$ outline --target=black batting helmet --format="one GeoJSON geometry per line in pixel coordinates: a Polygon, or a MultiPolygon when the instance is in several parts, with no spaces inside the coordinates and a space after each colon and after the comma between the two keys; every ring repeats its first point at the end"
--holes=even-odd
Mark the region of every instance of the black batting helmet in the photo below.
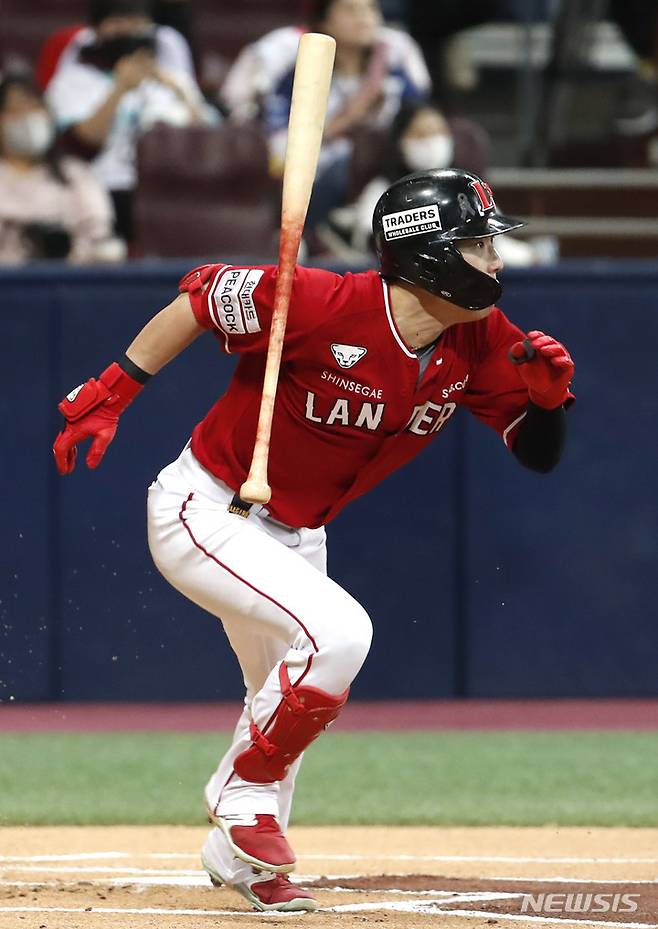
{"type": "Polygon", "coordinates": [[[491,189],[486,181],[471,173],[457,169],[421,171],[404,177],[391,185],[378,200],[373,217],[373,232],[382,275],[387,278],[404,280],[463,308],[477,310],[490,306],[499,298],[502,288],[495,279],[471,266],[463,257],[453,242],[463,239],[482,238],[507,232],[523,225],[522,221],[505,216],[498,212],[491,189]]]}

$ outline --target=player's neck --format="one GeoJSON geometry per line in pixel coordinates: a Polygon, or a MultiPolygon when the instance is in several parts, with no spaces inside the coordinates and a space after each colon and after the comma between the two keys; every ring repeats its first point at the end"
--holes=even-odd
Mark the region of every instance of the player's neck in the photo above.
{"type": "Polygon", "coordinates": [[[414,351],[434,341],[452,322],[449,311],[445,313],[445,320],[439,306],[435,308],[433,304],[446,304],[446,302],[402,281],[395,281],[390,284],[391,311],[397,327],[405,343],[414,351]]]}
{"type": "Polygon", "coordinates": [[[389,284],[391,311],[397,327],[405,343],[413,350],[428,344],[437,339],[443,331],[454,324],[474,322],[488,314],[491,308],[478,311],[468,311],[402,280],[396,280],[389,284]]]}

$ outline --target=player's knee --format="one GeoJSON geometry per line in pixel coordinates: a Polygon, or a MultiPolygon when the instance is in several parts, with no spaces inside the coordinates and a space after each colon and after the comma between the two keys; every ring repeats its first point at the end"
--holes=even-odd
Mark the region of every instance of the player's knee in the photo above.
{"type": "Polygon", "coordinates": [[[336,668],[340,668],[345,680],[345,686],[349,685],[359,672],[368,654],[372,639],[373,629],[369,614],[359,605],[358,608],[351,611],[344,621],[336,624],[336,635],[329,648],[332,665],[336,668]]]}

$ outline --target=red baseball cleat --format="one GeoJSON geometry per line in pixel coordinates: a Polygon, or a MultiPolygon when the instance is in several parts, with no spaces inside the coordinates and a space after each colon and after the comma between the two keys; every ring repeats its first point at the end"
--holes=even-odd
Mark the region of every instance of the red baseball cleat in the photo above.
{"type": "Polygon", "coordinates": [[[227,840],[234,855],[240,859],[262,870],[279,873],[286,873],[294,870],[296,862],[295,854],[281,831],[279,824],[275,817],[269,814],[229,814],[225,816],[213,816],[212,821],[221,829],[227,840]]]}
{"type": "Polygon", "coordinates": [[[282,874],[274,874],[271,878],[263,880],[257,877],[253,880],[232,886],[257,909],[263,911],[312,911],[318,909],[318,902],[306,891],[291,882],[289,878],[282,874]]]}
{"type": "Polygon", "coordinates": [[[209,854],[205,847],[202,856],[202,863],[214,887],[218,887],[225,884],[238,892],[259,911],[312,911],[318,909],[318,903],[309,893],[291,882],[287,876],[270,872],[254,872],[253,876],[241,882],[229,883],[223,878],[210,862],[209,854]]]}

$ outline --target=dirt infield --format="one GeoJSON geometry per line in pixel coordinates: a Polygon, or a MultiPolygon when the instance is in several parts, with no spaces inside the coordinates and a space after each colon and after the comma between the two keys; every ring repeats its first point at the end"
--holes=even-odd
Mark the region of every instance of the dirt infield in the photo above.
{"type": "Polygon", "coordinates": [[[216,929],[284,920],[291,928],[304,925],[320,929],[376,923],[384,929],[472,929],[573,926],[633,929],[658,926],[658,829],[548,828],[461,828],[307,827],[290,830],[299,858],[296,878],[313,888],[322,908],[311,915],[260,914],[250,910],[245,901],[227,888],[212,888],[200,867],[198,854],[205,835],[204,827],[52,827],[0,829],[0,929],[216,929]]]}

